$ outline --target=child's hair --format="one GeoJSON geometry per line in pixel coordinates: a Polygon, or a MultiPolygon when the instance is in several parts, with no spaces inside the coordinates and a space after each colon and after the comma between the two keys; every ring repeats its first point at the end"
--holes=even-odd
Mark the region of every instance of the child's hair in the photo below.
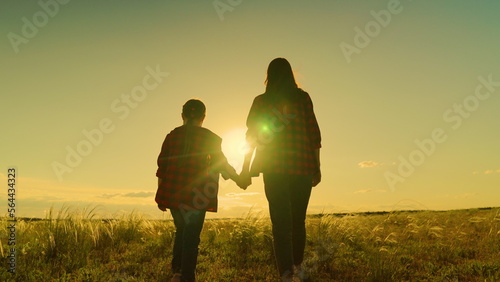
{"type": "Polygon", "coordinates": [[[183,105],[182,114],[185,118],[189,120],[197,118],[200,118],[205,116],[206,108],[204,104],[201,100],[197,99],[190,99],[183,105]]]}

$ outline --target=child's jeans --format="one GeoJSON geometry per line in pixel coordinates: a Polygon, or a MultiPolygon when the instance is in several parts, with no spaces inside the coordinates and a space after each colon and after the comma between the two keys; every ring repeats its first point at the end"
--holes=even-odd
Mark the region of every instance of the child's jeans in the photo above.
{"type": "Polygon", "coordinates": [[[176,229],[175,239],[173,249],[172,270],[176,273],[181,273],[181,281],[195,281],[195,271],[197,262],[198,250],[198,246],[200,242],[200,235],[204,222],[206,211],[202,210],[194,210],[186,211],[175,209],[170,209],[176,229]]]}

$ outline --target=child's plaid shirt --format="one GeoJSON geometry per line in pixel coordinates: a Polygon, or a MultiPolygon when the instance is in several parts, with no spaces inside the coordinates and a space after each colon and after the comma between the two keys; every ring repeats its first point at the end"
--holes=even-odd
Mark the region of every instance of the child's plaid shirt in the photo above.
{"type": "Polygon", "coordinates": [[[185,125],[176,128],[169,133],[164,140],[160,154],[158,158],[158,168],[156,176],[162,179],[161,183],[158,188],[155,199],[159,206],[187,211],[192,209],[199,210],[204,210],[213,212],[217,212],[217,200],[219,173],[222,173],[224,178],[228,178],[225,172],[232,170],[234,173],[234,168],[230,166],[221,149],[221,138],[206,128],[195,126],[185,125]]]}

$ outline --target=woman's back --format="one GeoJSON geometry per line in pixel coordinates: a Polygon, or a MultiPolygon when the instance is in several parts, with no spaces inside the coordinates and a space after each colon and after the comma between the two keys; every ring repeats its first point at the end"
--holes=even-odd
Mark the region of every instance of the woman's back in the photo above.
{"type": "Polygon", "coordinates": [[[314,114],[311,100],[307,92],[297,89],[289,99],[285,99],[277,100],[267,93],[260,95],[255,98],[247,120],[247,139],[257,147],[256,166],[253,170],[253,174],[260,172],[266,172],[296,174],[305,175],[313,174],[317,169],[313,150],[320,147],[321,135],[314,114]]]}

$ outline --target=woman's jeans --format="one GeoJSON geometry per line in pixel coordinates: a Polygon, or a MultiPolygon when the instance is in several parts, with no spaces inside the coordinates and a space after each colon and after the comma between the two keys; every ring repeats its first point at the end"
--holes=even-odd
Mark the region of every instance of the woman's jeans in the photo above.
{"type": "Polygon", "coordinates": [[[274,240],[274,250],[280,275],[286,274],[288,272],[293,272],[293,265],[298,265],[302,263],[306,239],[305,220],[307,208],[312,188],[312,176],[308,175],[268,174],[264,174],[265,193],[269,204],[270,215],[272,223],[272,229],[274,240]]]}
{"type": "Polygon", "coordinates": [[[204,222],[206,211],[202,210],[195,210],[185,211],[173,209],[170,209],[176,229],[175,238],[173,249],[172,269],[174,273],[181,273],[181,281],[195,281],[195,271],[197,262],[198,250],[198,246],[200,242],[200,235],[204,222]]]}

